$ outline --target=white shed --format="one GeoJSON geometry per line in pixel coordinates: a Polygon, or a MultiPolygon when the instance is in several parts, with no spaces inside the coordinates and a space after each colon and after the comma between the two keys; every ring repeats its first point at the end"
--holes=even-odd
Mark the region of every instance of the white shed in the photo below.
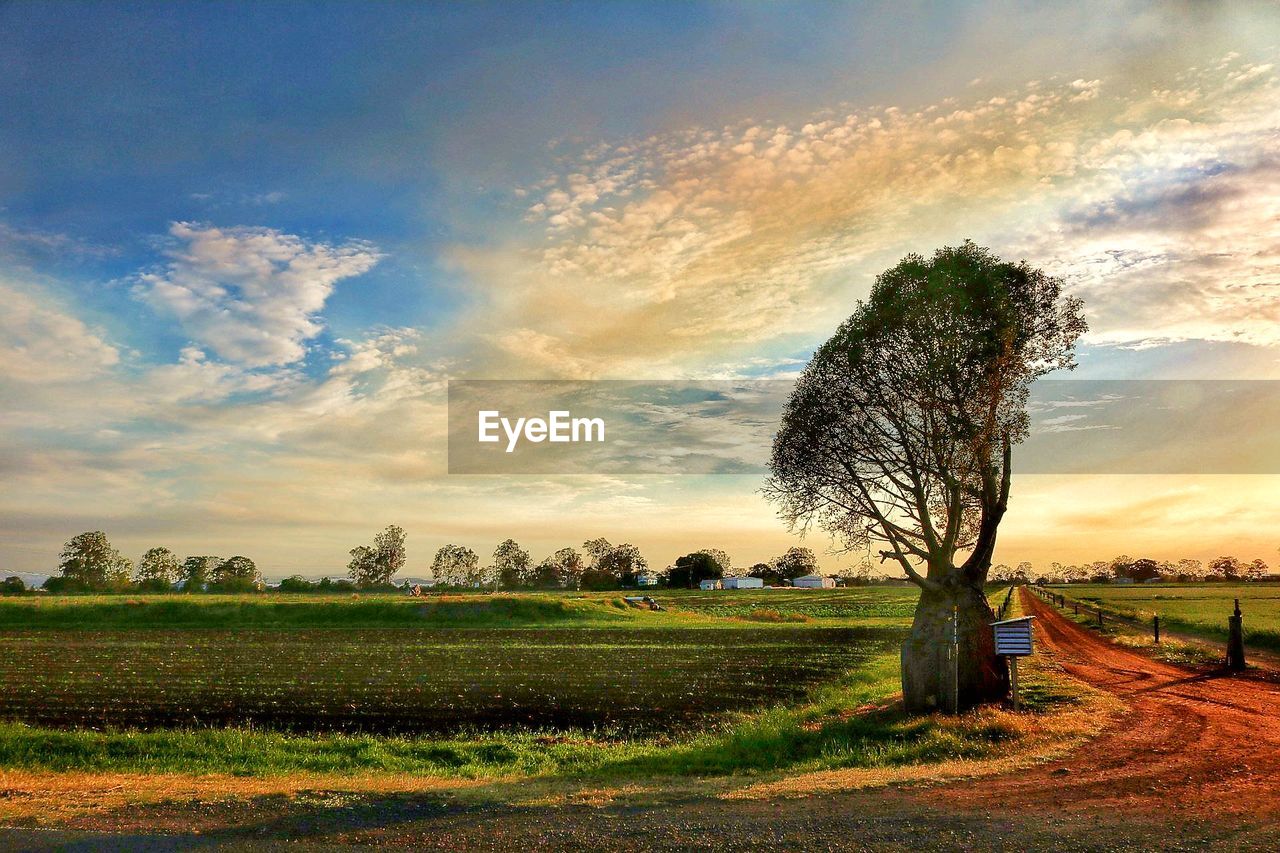
{"type": "Polygon", "coordinates": [[[755,577],[731,577],[723,579],[722,583],[723,589],[754,589],[763,588],[763,579],[755,577]]]}
{"type": "Polygon", "coordinates": [[[707,579],[700,582],[699,587],[702,590],[716,590],[722,588],[720,579],[707,579]]]}
{"type": "Polygon", "coordinates": [[[644,587],[652,587],[658,585],[659,579],[656,575],[650,574],[641,574],[636,577],[637,586],[644,587]]]}
{"type": "Polygon", "coordinates": [[[793,586],[799,588],[835,588],[835,581],[833,578],[817,575],[808,575],[795,578],[792,582],[793,586]]]}

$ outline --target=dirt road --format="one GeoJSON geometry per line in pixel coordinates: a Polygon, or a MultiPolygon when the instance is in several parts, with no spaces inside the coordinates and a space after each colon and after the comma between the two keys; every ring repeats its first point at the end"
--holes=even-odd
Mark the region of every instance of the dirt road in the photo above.
{"type": "MultiPolygon", "coordinates": [[[[346,802],[341,807],[301,811],[284,801],[263,800],[220,815],[221,829],[207,826],[200,835],[138,833],[112,836],[89,832],[0,831],[0,847],[8,849],[186,849],[195,846],[250,850],[286,841],[308,850],[358,843],[438,849],[871,849],[882,850],[1025,849],[1101,850],[1130,849],[1199,850],[1210,844],[1225,850],[1280,850],[1280,692],[1275,685],[1243,678],[1193,673],[1120,648],[1061,617],[1025,591],[1022,606],[1038,617],[1038,638],[1073,676],[1118,696],[1129,708],[1112,727],[1062,760],[1017,773],[941,785],[834,792],[788,800],[732,800],[692,797],[655,808],[572,806],[469,808],[424,795],[381,796],[346,802]]],[[[183,827],[181,805],[164,814],[115,816],[115,825],[183,827]]]]}

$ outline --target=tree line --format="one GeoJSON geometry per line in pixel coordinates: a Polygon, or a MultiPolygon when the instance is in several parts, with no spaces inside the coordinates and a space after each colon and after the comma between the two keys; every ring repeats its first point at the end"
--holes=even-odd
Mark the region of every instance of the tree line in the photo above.
{"type": "MultiPolygon", "coordinates": [[[[792,579],[821,572],[813,550],[795,546],[771,561],[756,563],[737,573],[727,552],[708,547],[685,555],[660,571],[653,571],[638,547],[630,543],[615,544],[602,537],[585,541],[580,548],[564,547],[536,562],[530,552],[509,537],[498,545],[487,562],[468,546],[450,543],[437,549],[429,569],[436,586],[448,588],[612,590],[644,584],[673,588],[695,588],[703,581],[743,574],[761,578],[768,585],[781,585],[792,579]]],[[[152,547],[136,563],[113,547],[103,531],[88,531],[67,541],[59,555],[58,574],[47,579],[43,587],[52,592],[166,592],[180,587],[183,591],[233,593],[259,591],[266,588],[256,564],[249,557],[201,555],[182,557],[167,547],[152,547]]],[[[283,579],[275,589],[284,592],[334,591],[396,589],[395,576],[407,563],[406,533],[402,527],[391,524],[367,543],[349,550],[348,578],[309,580],[299,574],[283,579]]],[[[20,577],[3,580],[2,593],[20,593],[26,589],[20,577]]],[[[867,582],[866,568],[844,578],[846,583],[867,582]]]]}
{"type": "Polygon", "coordinates": [[[1107,583],[1122,580],[1137,582],[1155,581],[1186,582],[1219,581],[1225,582],[1260,581],[1272,578],[1268,564],[1262,558],[1247,562],[1231,555],[1220,556],[1206,563],[1197,559],[1186,558],[1175,561],[1119,555],[1111,560],[1067,565],[1054,561],[1044,573],[1036,573],[1030,562],[1022,562],[1012,567],[1004,563],[993,567],[991,580],[1002,583],[1107,583]]]}

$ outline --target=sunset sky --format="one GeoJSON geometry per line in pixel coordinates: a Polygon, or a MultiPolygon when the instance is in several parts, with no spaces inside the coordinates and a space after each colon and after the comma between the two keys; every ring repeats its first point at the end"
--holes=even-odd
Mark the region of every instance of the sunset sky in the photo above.
{"type": "MultiPolygon", "coordinates": [[[[1280,379],[1280,14],[1268,3],[886,4],[3,4],[0,19],[0,571],[52,572],[63,541],[97,528],[133,559],[153,544],[188,553],[253,556],[266,576],[342,574],[349,550],[392,522],[409,531],[407,575],[423,575],[437,546],[458,541],[485,555],[510,535],[539,556],[594,536],[637,543],[657,568],[698,547],[720,547],[745,566],[798,544],[759,495],[760,476],[449,476],[445,386],[449,379],[747,379],[791,377],[899,257],[970,239],[1061,275],[1090,318],[1078,378],[1280,379]]],[[[1085,562],[1114,556],[1278,558],[1280,476],[1034,475],[1016,476],[997,560],[1085,562]]]]}

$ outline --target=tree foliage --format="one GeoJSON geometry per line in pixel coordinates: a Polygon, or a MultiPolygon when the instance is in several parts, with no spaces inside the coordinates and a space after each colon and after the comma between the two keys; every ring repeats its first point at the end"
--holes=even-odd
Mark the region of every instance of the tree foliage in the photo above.
{"type": "Polygon", "coordinates": [[[254,561],[247,557],[237,555],[224,560],[215,567],[211,573],[209,586],[220,592],[245,592],[260,588],[262,582],[254,561]]]}
{"type": "Polygon", "coordinates": [[[1031,381],[1053,370],[1074,367],[1073,344],[1086,327],[1079,300],[1061,295],[1061,282],[1026,264],[1008,264],[968,241],[960,247],[940,249],[930,260],[913,254],[878,278],[870,296],[818,351],[801,376],[787,404],[771,457],[772,474],[766,490],[789,525],[802,530],[817,522],[849,550],[878,549],[882,559],[894,560],[917,585],[939,591],[954,571],[971,586],[985,580],[1009,492],[1012,446],[1026,437],[1030,425],[1026,407],[1031,381]]]}
{"type": "Polygon", "coordinates": [[[496,578],[497,585],[503,588],[514,589],[533,585],[533,575],[530,554],[512,539],[508,538],[498,545],[493,554],[493,565],[489,573],[496,578]]]}
{"type": "Polygon", "coordinates": [[[668,586],[675,588],[695,588],[704,580],[724,578],[725,567],[706,550],[691,553],[680,557],[668,570],[666,579],[668,586]]]}
{"type": "Polygon", "coordinates": [[[448,544],[438,549],[432,564],[432,575],[438,584],[458,587],[479,585],[483,578],[479,568],[479,556],[472,550],[464,546],[453,544],[448,544]]]}
{"type": "Polygon", "coordinates": [[[59,570],[64,580],[63,587],[69,590],[73,589],[98,591],[127,586],[133,566],[131,561],[112,546],[104,533],[100,531],[90,531],[75,536],[65,544],[60,555],[59,570]]]}
{"type": "Polygon", "coordinates": [[[353,582],[360,587],[373,587],[390,585],[394,576],[404,565],[407,559],[406,535],[403,529],[395,525],[390,525],[383,531],[375,535],[373,546],[361,545],[354,548],[349,552],[351,559],[348,565],[348,573],[353,582]]]}
{"type": "Polygon", "coordinates": [[[153,547],[144,554],[138,563],[136,578],[141,587],[163,591],[170,589],[172,584],[181,579],[181,564],[176,554],[166,547],[153,547]]]}

